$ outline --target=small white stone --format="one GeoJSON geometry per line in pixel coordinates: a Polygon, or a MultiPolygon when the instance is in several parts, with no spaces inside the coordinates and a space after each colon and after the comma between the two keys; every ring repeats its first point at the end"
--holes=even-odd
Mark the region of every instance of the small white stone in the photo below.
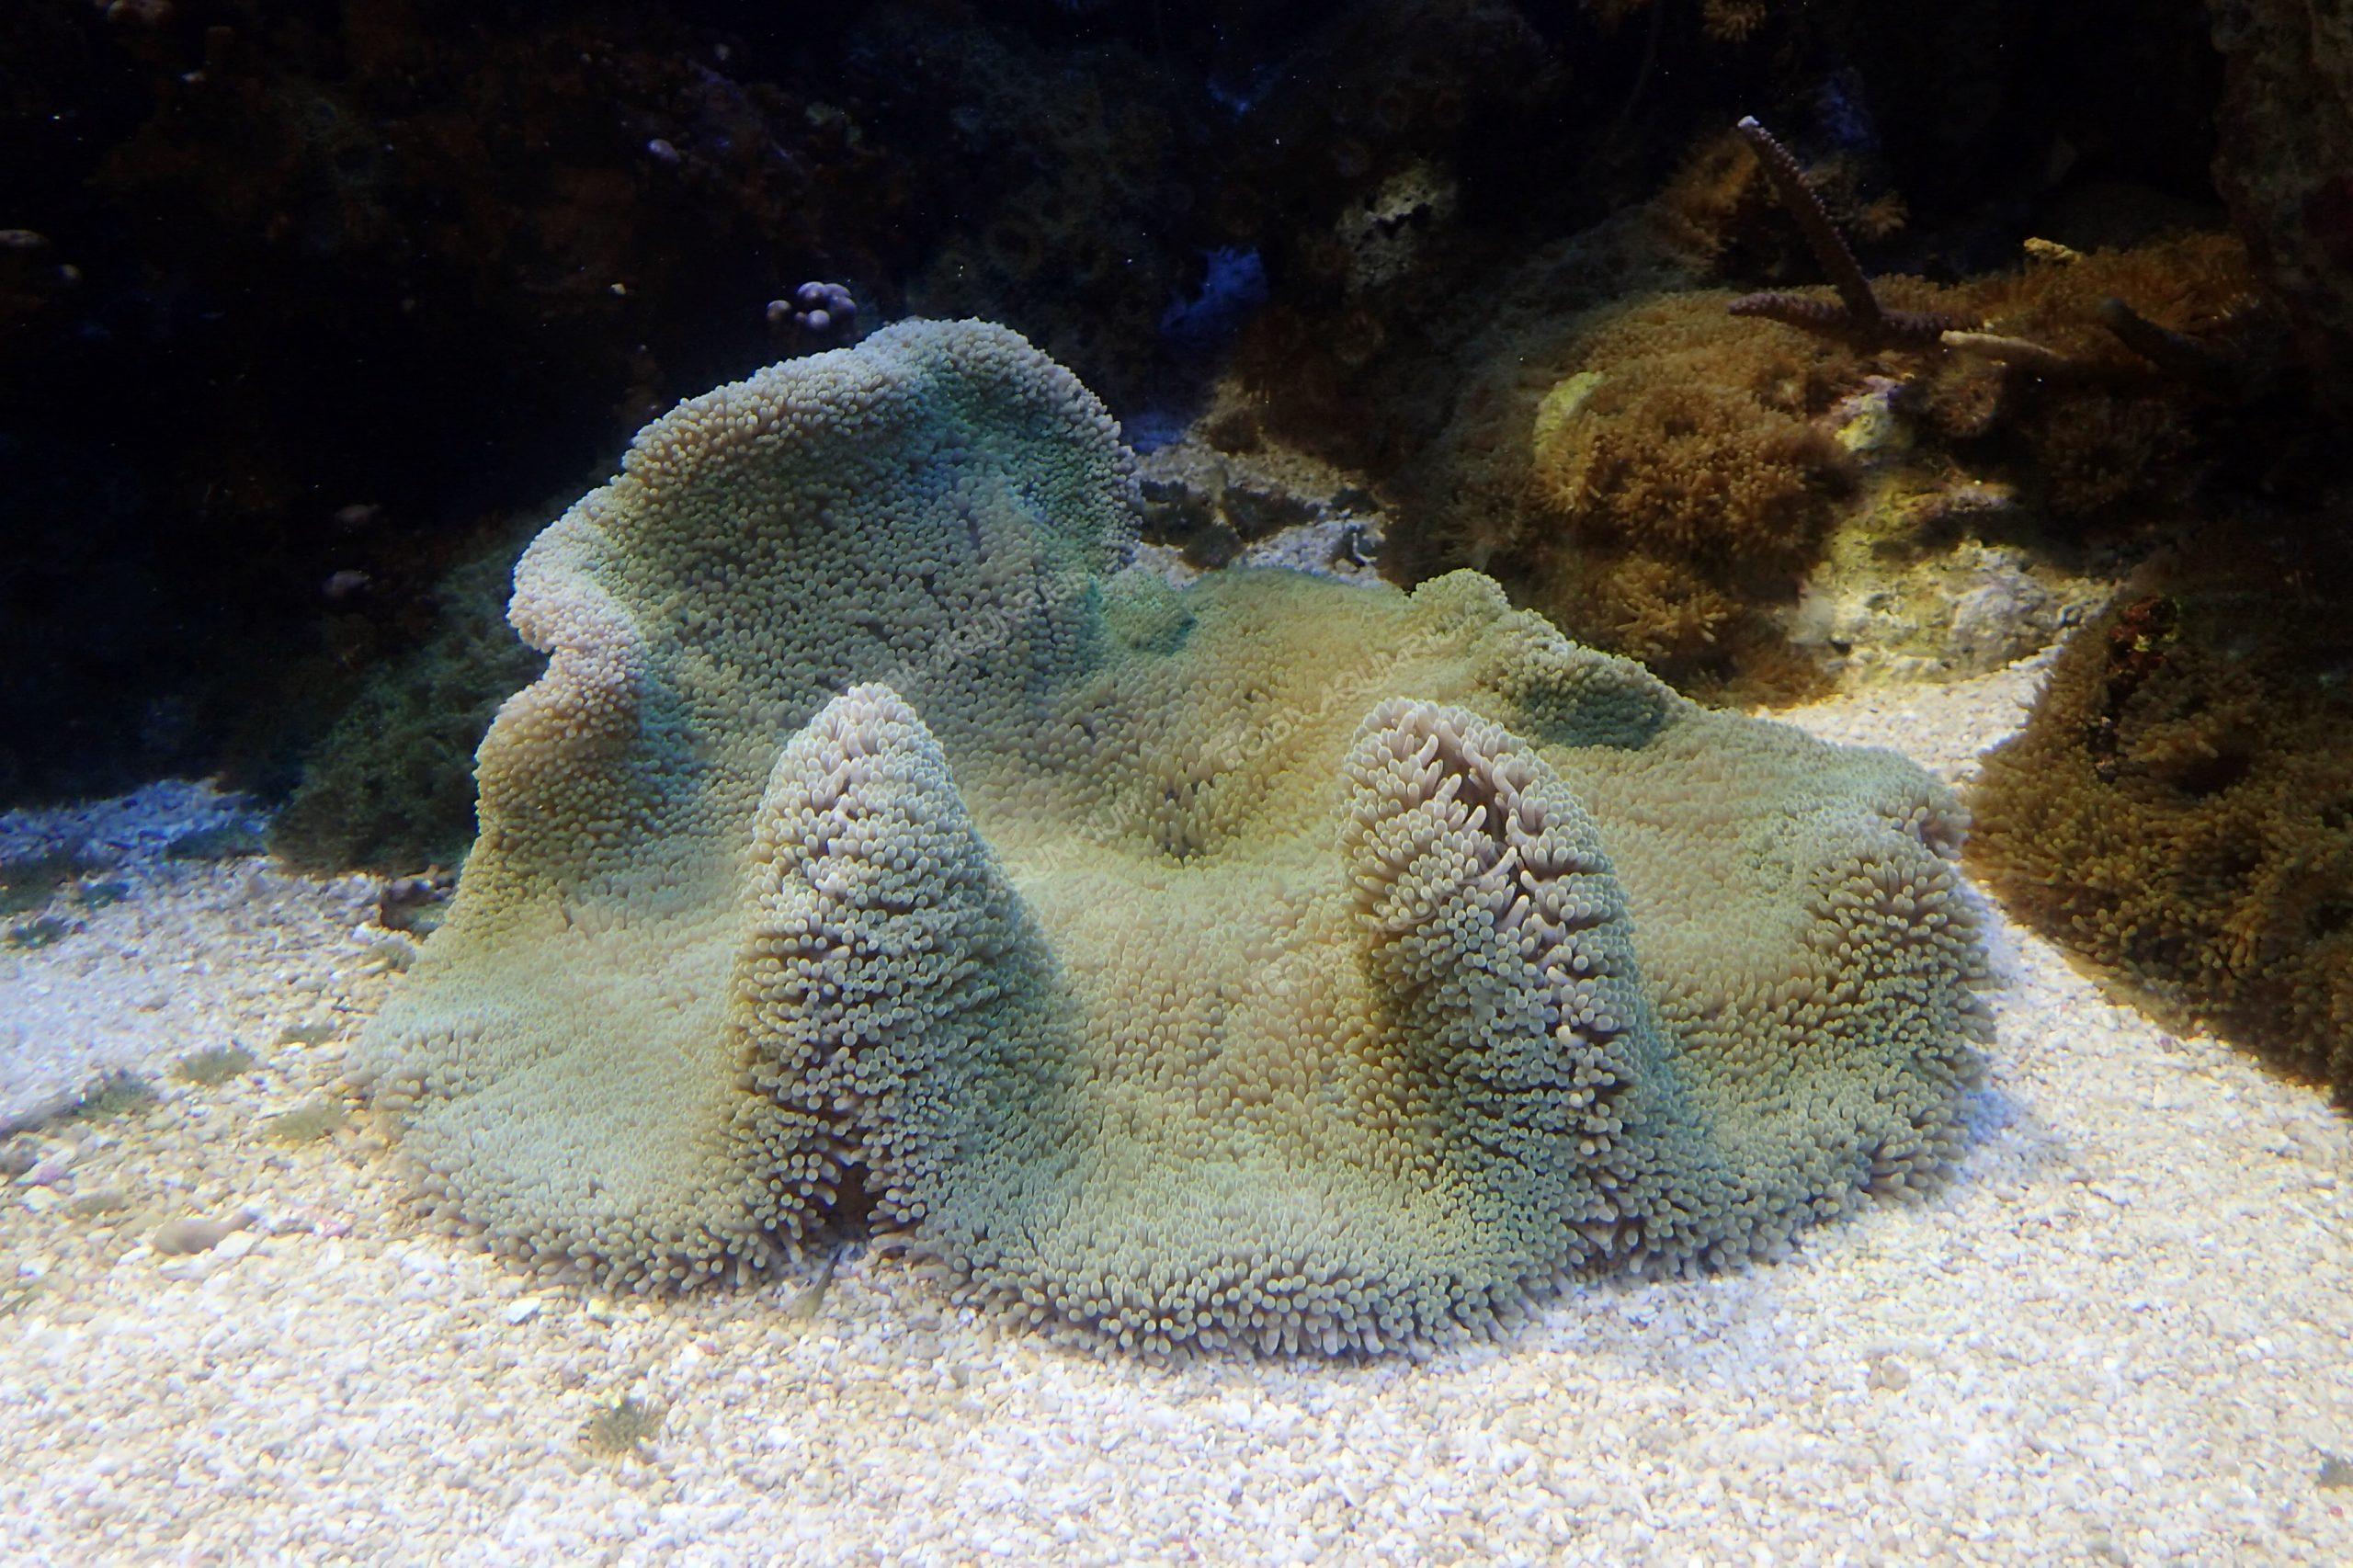
{"type": "Polygon", "coordinates": [[[157,1272],[165,1278],[181,1282],[200,1282],[206,1280],[222,1266],[222,1260],[214,1254],[208,1252],[190,1256],[166,1257],[158,1267],[157,1272]]]}
{"type": "Polygon", "coordinates": [[[213,1220],[199,1217],[184,1217],[168,1221],[157,1229],[150,1238],[150,1245],[155,1253],[168,1256],[209,1253],[233,1234],[239,1233],[240,1221],[213,1220]]]}

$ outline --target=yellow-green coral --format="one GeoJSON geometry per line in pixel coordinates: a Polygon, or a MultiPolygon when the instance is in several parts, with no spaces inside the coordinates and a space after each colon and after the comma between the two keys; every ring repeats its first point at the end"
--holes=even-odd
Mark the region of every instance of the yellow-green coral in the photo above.
{"type": "Polygon", "coordinates": [[[482,833],[446,921],[354,1055],[443,1205],[540,1264],[646,1287],[754,1272],[844,1210],[866,1215],[975,1300],[1053,1330],[1143,1348],[1377,1349],[1506,1324],[1564,1275],[1606,1268],[1668,1270],[1766,1254],[1865,1192],[1932,1180],[1957,1148],[1957,1092],[1974,1067],[1979,951],[1949,862],[1959,818],[1948,792],[1902,760],[1697,709],[1630,664],[1576,647],[1471,573],[1400,594],[1273,573],[1226,574],[1181,591],[1115,567],[1130,528],[1129,460],[1102,409],[1067,374],[1001,328],[913,322],[691,401],[642,433],[619,477],[547,531],[518,569],[515,620],[551,665],[503,710],[481,753],[482,833]]]}

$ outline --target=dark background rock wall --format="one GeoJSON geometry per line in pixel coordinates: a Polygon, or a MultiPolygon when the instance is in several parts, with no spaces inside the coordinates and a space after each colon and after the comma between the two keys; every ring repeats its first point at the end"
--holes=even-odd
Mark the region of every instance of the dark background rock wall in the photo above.
{"type": "Polygon", "coordinates": [[[2195,3],[1747,6],[1741,28],[1688,0],[1590,7],[1513,3],[872,5],[793,10],[729,4],[486,6],[431,0],[5,0],[0,16],[0,800],[108,790],[164,770],[215,770],[278,790],[373,672],[414,647],[440,612],[431,587],[525,516],[596,483],[636,426],[674,399],[813,344],[765,324],[764,303],[810,277],[849,284],[867,323],[915,310],[1001,318],[1073,365],[1140,431],[1179,424],[1246,311],[1290,324],[1302,384],[1368,392],[1308,419],[1304,442],[1374,470],[1404,463],[1445,417],[1444,338],[1527,254],[1655,193],[1702,140],[1753,109],[1813,155],[1849,155],[1863,194],[1900,193],[1910,218],[1867,262],[1947,274],[1989,265],[2054,211],[2113,199],[2209,206],[2219,62],[2195,3]],[[1371,280],[1339,237],[1419,226],[1406,266],[1371,280]],[[1256,256],[1264,297],[1203,299],[1216,253],[1256,256]],[[1376,209],[1402,177],[1446,188],[1445,208],[1376,209]]]}

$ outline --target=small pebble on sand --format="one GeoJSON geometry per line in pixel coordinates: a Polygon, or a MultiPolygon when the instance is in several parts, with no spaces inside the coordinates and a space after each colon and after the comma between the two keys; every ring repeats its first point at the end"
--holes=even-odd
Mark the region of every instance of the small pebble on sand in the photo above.
{"type": "Polygon", "coordinates": [[[151,1249],[165,1256],[182,1256],[210,1251],[243,1227],[245,1221],[242,1217],[230,1220],[182,1217],[166,1222],[156,1230],[150,1238],[151,1249]]]}

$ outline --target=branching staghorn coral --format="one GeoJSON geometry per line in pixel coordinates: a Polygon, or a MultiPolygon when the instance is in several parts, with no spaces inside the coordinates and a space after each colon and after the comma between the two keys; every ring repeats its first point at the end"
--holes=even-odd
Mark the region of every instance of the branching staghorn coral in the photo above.
{"type": "Polygon", "coordinates": [[[1938,312],[1885,308],[1794,156],[1753,117],[1743,117],[1735,128],[1749,143],[1780,201],[1791,212],[1838,296],[1836,302],[1790,292],[1750,293],[1733,300],[1726,308],[1734,316],[1762,317],[1848,342],[1864,350],[1892,347],[1935,347],[1946,332],[1968,329],[1972,324],[1959,316],[1938,312]]]}
{"type": "Polygon", "coordinates": [[[688,402],[642,433],[619,476],[549,528],[518,566],[514,619],[550,667],[506,707],[481,751],[483,831],[449,913],[354,1058],[441,1211],[543,1267],[646,1289],[752,1275],[837,1224],[867,1223],[973,1302],[1097,1346],[1370,1353],[1502,1329],[1565,1278],[1607,1270],[1670,1272],[1769,1255],[1866,1194],[1932,1184],[1958,1151],[1957,1103],[1984,1031],[1979,947],[1950,862],[1961,821],[1949,792],[1900,759],[1695,708],[1631,664],[1579,648],[1467,572],[1403,593],[1274,573],[1226,573],[1183,590],[1116,567],[1130,528],[1130,460],[1098,403],[1017,335],[981,324],[907,323],[688,402]]]}
{"type": "MultiPolygon", "coordinates": [[[[1731,315],[1772,320],[1864,349],[1945,347],[2053,381],[2115,379],[2127,369],[2017,335],[1985,331],[1975,318],[1948,311],[1889,309],[1881,301],[1794,155],[1753,117],[1744,117],[1734,127],[1752,148],[1780,203],[1790,211],[1838,297],[1835,302],[1799,293],[1774,291],[1744,294],[1725,306],[1731,315]]],[[[2242,367],[2218,344],[2156,324],[2120,297],[2100,298],[2092,314],[2135,358],[2133,368],[2154,368],[2185,382],[2226,384],[2242,367]]],[[[2029,240],[2029,254],[2057,266],[2072,266],[2085,258],[2064,247],[2029,240]]]]}

